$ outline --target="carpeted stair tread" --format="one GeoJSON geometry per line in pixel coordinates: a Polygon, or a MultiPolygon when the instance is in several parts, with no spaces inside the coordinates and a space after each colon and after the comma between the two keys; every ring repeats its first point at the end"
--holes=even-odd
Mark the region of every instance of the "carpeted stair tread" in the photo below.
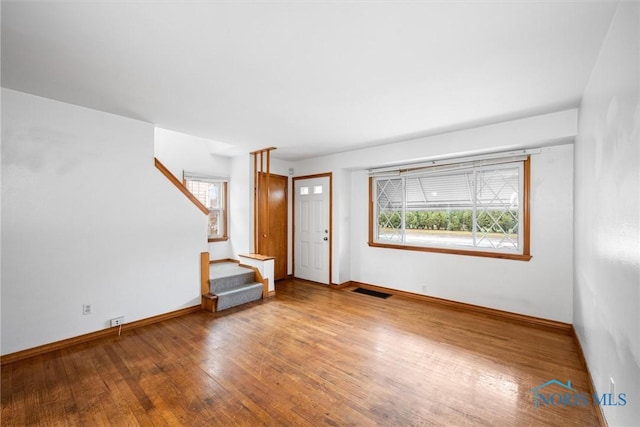
{"type": "Polygon", "coordinates": [[[231,262],[223,262],[221,263],[213,263],[210,267],[210,293],[216,296],[217,300],[216,307],[216,311],[220,311],[229,308],[260,299],[262,298],[263,284],[255,282],[255,273],[253,269],[241,266],[237,263],[231,262]]]}
{"type": "Polygon", "coordinates": [[[215,263],[211,264],[210,269],[210,278],[221,278],[225,277],[234,276],[241,273],[251,272],[254,271],[250,268],[242,266],[237,263],[233,262],[223,262],[219,263],[215,263]]]}
{"type": "Polygon", "coordinates": [[[210,276],[210,292],[214,294],[218,294],[232,288],[237,286],[254,282],[255,274],[253,270],[245,267],[242,267],[235,263],[221,263],[212,265],[210,276]]]}
{"type": "Polygon", "coordinates": [[[227,289],[226,290],[216,294],[218,297],[235,293],[248,289],[260,288],[261,291],[262,289],[262,284],[255,282],[252,283],[240,285],[227,289]]]}
{"type": "Polygon", "coordinates": [[[261,299],[262,293],[263,285],[259,283],[253,282],[252,283],[237,285],[224,290],[216,294],[218,299],[217,304],[217,311],[219,311],[249,302],[261,299]]]}

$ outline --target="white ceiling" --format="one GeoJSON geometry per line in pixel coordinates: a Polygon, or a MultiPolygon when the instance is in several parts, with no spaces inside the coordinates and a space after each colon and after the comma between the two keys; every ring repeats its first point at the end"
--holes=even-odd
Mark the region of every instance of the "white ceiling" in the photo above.
{"type": "Polygon", "coordinates": [[[380,1],[248,2],[165,1],[107,2],[85,1],[2,2],[2,86],[153,123],[157,126],[217,141],[222,155],[230,146],[246,151],[275,146],[274,157],[292,160],[449,131],[577,106],[616,6],[614,2],[495,1],[415,2],[380,1]]]}

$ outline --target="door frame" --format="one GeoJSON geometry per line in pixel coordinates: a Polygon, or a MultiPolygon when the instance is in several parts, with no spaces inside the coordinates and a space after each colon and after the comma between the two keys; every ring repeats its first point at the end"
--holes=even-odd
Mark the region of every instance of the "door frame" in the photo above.
{"type": "Polygon", "coordinates": [[[333,217],[332,213],[333,209],[333,185],[332,172],[323,173],[310,175],[306,175],[292,178],[292,274],[295,278],[295,245],[296,239],[295,234],[296,226],[295,228],[296,186],[296,181],[309,179],[329,177],[329,236],[329,264],[328,268],[329,276],[328,285],[331,286],[332,282],[332,268],[333,236],[332,238],[333,230],[333,217]]]}

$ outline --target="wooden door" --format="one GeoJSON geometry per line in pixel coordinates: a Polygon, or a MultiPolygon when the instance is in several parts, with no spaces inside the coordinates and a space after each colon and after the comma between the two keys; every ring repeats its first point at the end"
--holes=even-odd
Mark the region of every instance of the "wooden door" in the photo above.
{"type": "Polygon", "coordinates": [[[288,190],[288,177],[274,174],[270,174],[269,179],[269,213],[268,217],[269,225],[266,229],[267,217],[266,213],[267,193],[267,181],[265,173],[259,173],[259,187],[260,191],[259,198],[259,229],[258,250],[260,254],[274,257],[274,280],[279,280],[287,278],[288,238],[288,231],[287,227],[288,217],[288,198],[287,194],[288,190]]]}

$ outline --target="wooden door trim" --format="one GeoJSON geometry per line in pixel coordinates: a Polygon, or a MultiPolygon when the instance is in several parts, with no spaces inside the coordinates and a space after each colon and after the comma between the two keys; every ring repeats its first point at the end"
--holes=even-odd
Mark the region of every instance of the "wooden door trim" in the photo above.
{"type": "Polygon", "coordinates": [[[292,178],[292,276],[295,277],[295,207],[296,189],[295,185],[297,180],[303,180],[328,177],[329,179],[329,249],[329,270],[328,285],[331,286],[332,280],[332,268],[333,264],[332,260],[333,226],[333,183],[332,172],[327,172],[318,174],[306,175],[292,178]]]}

